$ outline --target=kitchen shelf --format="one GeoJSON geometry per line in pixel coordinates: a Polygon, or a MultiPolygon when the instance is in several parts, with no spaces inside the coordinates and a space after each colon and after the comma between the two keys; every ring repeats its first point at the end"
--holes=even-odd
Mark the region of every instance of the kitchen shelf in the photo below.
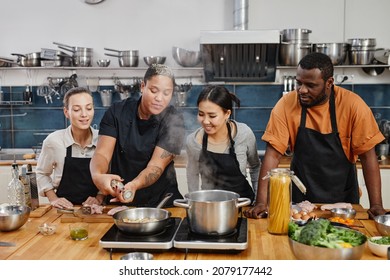
{"type": "Polygon", "coordinates": [[[33,103],[30,101],[2,101],[1,103],[0,101],[0,106],[3,105],[30,105],[33,103]]]}
{"type": "MultiPolygon", "coordinates": [[[[335,65],[334,68],[390,68],[390,65],[378,64],[371,64],[367,65],[335,65]]],[[[298,66],[278,66],[275,68],[280,69],[294,69],[298,66]]]]}
{"type": "MultiPolygon", "coordinates": [[[[68,67],[70,66],[62,67],[21,67],[17,66],[19,67],[1,67],[0,70],[21,70],[25,69],[26,70],[75,70],[73,71],[82,70],[98,70],[102,71],[107,70],[124,70],[129,71],[127,70],[141,71],[145,71],[149,68],[147,66],[141,67],[68,67]]],[[[202,70],[203,72],[203,67],[180,67],[176,68],[168,66],[174,71],[179,70],[202,70]]]]}

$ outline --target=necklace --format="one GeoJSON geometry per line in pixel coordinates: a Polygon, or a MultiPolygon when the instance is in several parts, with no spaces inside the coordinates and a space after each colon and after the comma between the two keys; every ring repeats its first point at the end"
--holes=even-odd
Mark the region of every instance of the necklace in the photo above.
{"type": "Polygon", "coordinates": [[[146,120],[149,118],[144,116],[146,115],[143,114],[141,109],[139,105],[138,110],[138,117],[142,120],[146,120]]]}

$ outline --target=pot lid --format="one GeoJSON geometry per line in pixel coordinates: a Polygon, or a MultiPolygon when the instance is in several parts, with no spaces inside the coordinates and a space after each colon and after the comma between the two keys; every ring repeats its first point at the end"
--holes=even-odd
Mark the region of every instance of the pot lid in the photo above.
{"type": "Polygon", "coordinates": [[[388,65],[390,65],[390,58],[389,53],[390,55],[390,49],[379,49],[375,51],[374,58],[379,62],[388,65]]]}

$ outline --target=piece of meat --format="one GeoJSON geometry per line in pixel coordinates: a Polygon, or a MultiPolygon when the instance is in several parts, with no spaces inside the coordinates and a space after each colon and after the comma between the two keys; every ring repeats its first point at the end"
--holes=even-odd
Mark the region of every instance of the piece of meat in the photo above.
{"type": "Polygon", "coordinates": [[[96,204],[88,205],[90,204],[83,204],[82,209],[83,214],[102,214],[103,212],[104,206],[96,204]]]}
{"type": "Polygon", "coordinates": [[[126,206],[120,206],[113,208],[108,211],[107,214],[112,216],[116,213],[120,211],[128,209],[128,207],[126,206]]]}
{"type": "Polygon", "coordinates": [[[346,208],[351,209],[353,208],[351,203],[339,202],[337,203],[329,204],[325,204],[320,207],[320,209],[324,211],[325,210],[330,210],[334,208],[346,208]]]}
{"type": "Polygon", "coordinates": [[[103,214],[103,212],[104,206],[95,204],[92,204],[91,207],[91,214],[103,214]]]}
{"type": "Polygon", "coordinates": [[[298,205],[301,209],[301,211],[308,213],[312,212],[313,210],[317,208],[318,207],[307,200],[306,200],[304,201],[303,201],[299,203],[297,203],[297,207],[298,205]]]}

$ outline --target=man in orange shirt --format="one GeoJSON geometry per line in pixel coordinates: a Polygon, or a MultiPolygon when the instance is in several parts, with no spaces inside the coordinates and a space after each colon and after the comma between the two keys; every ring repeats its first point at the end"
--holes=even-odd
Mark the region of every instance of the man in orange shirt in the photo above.
{"type": "MultiPolygon", "coordinates": [[[[334,85],[332,60],[326,55],[321,53],[311,53],[303,58],[299,63],[296,77],[297,85],[296,89],[280,99],[272,111],[270,119],[262,139],[268,143],[260,172],[259,178],[263,178],[273,168],[277,168],[281,158],[289,146],[294,153],[290,168],[305,185],[308,190],[304,196],[297,187],[293,187],[292,200],[297,203],[306,200],[315,203],[326,203],[347,202],[355,204],[359,204],[359,190],[355,164],[359,156],[361,162],[370,202],[369,213],[371,217],[385,213],[382,202],[380,173],[375,148],[377,144],[384,140],[384,136],[380,132],[371,110],[359,96],[352,92],[334,85]]],[[[259,180],[257,199],[254,207],[244,212],[247,217],[256,218],[265,217],[267,202],[267,186],[268,180],[259,180]]]]}

